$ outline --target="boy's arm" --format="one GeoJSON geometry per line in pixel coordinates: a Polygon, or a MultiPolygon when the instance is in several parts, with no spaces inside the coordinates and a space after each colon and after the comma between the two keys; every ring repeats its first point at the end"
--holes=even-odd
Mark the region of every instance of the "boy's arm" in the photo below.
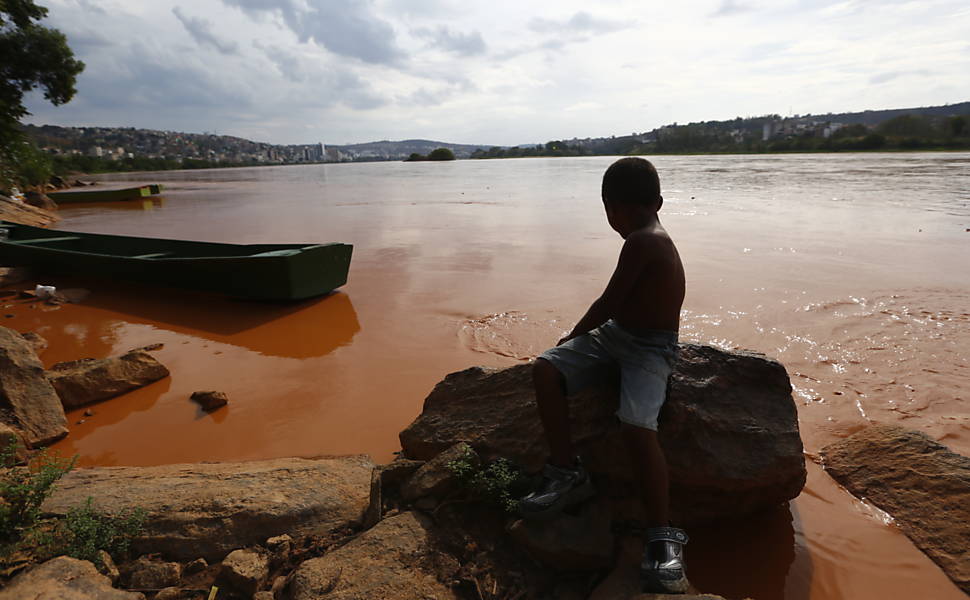
{"type": "Polygon", "coordinates": [[[623,302],[632,292],[634,286],[646,267],[649,253],[650,236],[642,234],[631,234],[625,241],[620,253],[617,266],[604,292],[591,305],[584,315],[569,334],[560,340],[559,344],[584,334],[601,325],[616,314],[623,302]]]}

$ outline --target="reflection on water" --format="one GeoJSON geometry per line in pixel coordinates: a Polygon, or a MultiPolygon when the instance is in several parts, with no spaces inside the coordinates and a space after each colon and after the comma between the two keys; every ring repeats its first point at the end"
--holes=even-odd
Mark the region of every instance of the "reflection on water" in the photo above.
{"type": "Polygon", "coordinates": [[[786,505],[748,519],[722,522],[704,527],[693,527],[690,532],[690,580],[700,590],[709,590],[730,599],[756,598],[760,600],[809,600],[808,588],[794,589],[788,585],[789,574],[798,553],[798,570],[803,577],[797,578],[804,583],[811,580],[811,558],[805,550],[796,546],[792,510],[786,505]],[[757,577],[738,576],[755,569],[757,577]]]}
{"type": "Polygon", "coordinates": [[[66,305],[48,314],[46,304],[21,300],[11,301],[6,308],[13,317],[7,321],[22,331],[37,331],[51,343],[41,357],[47,365],[66,360],[117,355],[136,347],[161,344],[163,348],[152,353],[171,370],[172,376],[117,398],[68,413],[70,435],[53,447],[64,455],[80,454],[80,464],[153,464],[214,459],[226,460],[288,454],[305,455],[319,454],[320,435],[336,447],[365,436],[344,427],[341,420],[361,407],[333,407],[326,398],[352,386],[342,375],[340,350],[350,345],[361,328],[349,296],[341,292],[299,303],[282,304],[241,302],[217,296],[86,279],[95,289],[84,305],[66,305]],[[188,397],[195,391],[214,389],[228,393],[231,405],[212,413],[203,413],[188,397]]]}
{"type": "Polygon", "coordinates": [[[67,210],[78,212],[88,211],[92,212],[111,211],[152,211],[163,207],[165,202],[164,196],[157,195],[150,197],[119,201],[95,202],[74,202],[62,205],[58,208],[62,211],[67,210]]]}
{"type": "Polygon", "coordinates": [[[326,296],[295,302],[278,303],[237,300],[217,295],[131,284],[108,283],[101,281],[99,290],[85,304],[99,309],[127,314],[125,322],[155,324],[176,332],[203,336],[209,340],[246,348],[265,355],[298,358],[320,357],[350,343],[360,328],[356,313],[348,295],[339,291],[326,296]]]}

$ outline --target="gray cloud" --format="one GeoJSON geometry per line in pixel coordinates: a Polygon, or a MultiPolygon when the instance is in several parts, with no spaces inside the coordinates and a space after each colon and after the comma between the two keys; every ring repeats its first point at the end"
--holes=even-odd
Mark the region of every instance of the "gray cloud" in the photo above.
{"type": "Polygon", "coordinates": [[[609,33],[632,27],[633,23],[595,17],[586,11],[579,11],[566,20],[555,20],[536,17],[529,22],[529,28],[538,33],[562,33],[566,32],[584,34],[600,34],[609,33]]]}
{"type": "Polygon", "coordinates": [[[91,0],[79,0],[79,5],[84,8],[86,12],[100,14],[108,14],[106,10],[101,6],[97,4],[91,0]]]}
{"type": "Polygon", "coordinates": [[[190,35],[200,46],[204,46],[208,45],[222,53],[228,55],[237,53],[238,49],[238,45],[232,41],[222,40],[213,33],[212,28],[212,23],[204,19],[188,16],[183,13],[180,7],[176,6],[172,8],[172,12],[190,35]]]}
{"type": "Polygon", "coordinates": [[[354,109],[370,110],[387,104],[387,100],[376,94],[366,81],[344,67],[336,66],[325,67],[315,61],[305,60],[298,55],[278,46],[263,44],[255,40],[253,46],[262,52],[285,78],[292,82],[302,84],[297,94],[302,99],[293,101],[309,106],[324,107],[339,103],[354,109]]]}
{"type": "Polygon", "coordinates": [[[585,11],[578,11],[569,18],[558,20],[543,18],[534,18],[528,22],[529,29],[536,33],[545,35],[546,39],[533,43],[525,44],[510,48],[496,55],[499,60],[508,60],[523,55],[538,51],[560,51],[570,44],[590,42],[596,35],[604,35],[633,27],[636,22],[613,20],[596,17],[585,11]]]}
{"type": "Polygon", "coordinates": [[[746,61],[761,61],[773,59],[785,54],[788,49],[792,47],[792,43],[787,41],[777,41],[761,43],[746,47],[740,54],[746,61]]]}
{"type": "Polygon", "coordinates": [[[751,11],[753,9],[746,4],[740,3],[735,0],[723,0],[721,5],[710,15],[714,17],[729,16],[751,11]]]}
{"type": "Polygon", "coordinates": [[[391,25],[371,12],[369,2],[343,2],[339,0],[308,0],[304,3],[298,3],[292,0],[222,0],[227,5],[237,7],[251,15],[266,13],[279,15],[285,25],[295,33],[301,42],[312,41],[336,54],[361,60],[367,63],[396,65],[404,61],[406,55],[395,45],[395,33],[391,25]]]}
{"type": "Polygon", "coordinates": [[[450,52],[465,56],[480,54],[486,52],[486,45],[480,33],[476,31],[469,33],[456,32],[443,25],[436,28],[419,28],[412,31],[415,36],[429,41],[432,46],[450,52]]]}
{"type": "Polygon", "coordinates": [[[918,70],[911,70],[891,71],[880,73],[869,78],[869,83],[875,85],[882,84],[901,77],[914,76],[928,76],[932,74],[930,70],[920,69],[918,70]]]}
{"type": "Polygon", "coordinates": [[[386,4],[391,10],[392,13],[410,16],[411,17],[421,17],[441,20],[444,17],[459,14],[461,14],[461,5],[454,5],[442,0],[385,0],[386,4]]]}
{"type": "Polygon", "coordinates": [[[267,58],[271,61],[281,74],[287,79],[294,82],[302,82],[306,80],[307,76],[298,57],[292,53],[274,45],[264,45],[255,39],[253,46],[262,51],[267,58]]]}

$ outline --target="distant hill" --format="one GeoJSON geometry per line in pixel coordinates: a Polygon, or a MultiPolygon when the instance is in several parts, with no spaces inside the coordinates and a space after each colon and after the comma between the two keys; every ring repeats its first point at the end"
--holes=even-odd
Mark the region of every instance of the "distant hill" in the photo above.
{"type": "Polygon", "coordinates": [[[859,125],[871,129],[902,115],[918,115],[932,121],[941,121],[948,117],[970,114],[970,102],[937,106],[783,117],[777,114],[683,124],[676,123],[630,135],[563,139],[542,144],[523,144],[516,147],[450,143],[426,139],[388,140],[338,145],[327,144],[281,145],[257,142],[233,136],[115,127],[70,127],[25,125],[24,130],[38,145],[54,153],[91,156],[113,160],[143,157],[160,160],[203,160],[220,164],[284,164],[347,161],[402,160],[414,153],[425,155],[438,148],[448,148],[459,158],[647,153],[665,146],[682,151],[703,151],[754,150],[753,141],[760,140],[767,128],[775,136],[800,134],[814,129],[820,136],[829,123],[832,128],[859,125]]]}
{"type": "Polygon", "coordinates": [[[474,151],[487,145],[469,145],[421,139],[394,141],[387,140],[355,144],[321,146],[321,144],[282,145],[257,142],[233,136],[191,133],[122,127],[66,127],[47,125],[24,125],[24,132],[39,146],[62,153],[79,153],[100,156],[109,154],[154,157],[209,159],[216,161],[274,163],[321,162],[325,160],[390,160],[403,159],[416,152],[425,155],[438,148],[450,148],[458,158],[468,158],[474,151]]]}
{"type": "Polygon", "coordinates": [[[839,122],[847,124],[861,124],[869,126],[874,126],[893,118],[906,114],[939,117],[957,116],[970,114],[970,102],[958,103],[938,106],[898,109],[876,110],[868,110],[861,112],[815,115],[803,115],[807,117],[816,117],[823,118],[828,121],[839,122]]]}
{"type": "Polygon", "coordinates": [[[392,141],[386,140],[356,144],[340,145],[327,144],[327,148],[333,148],[348,154],[352,153],[362,158],[371,157],[384,157],[389,158],[406,157],[413,153],[425,155],[438,148],[450,148],[458,158],[467,158],[476,150],[489,147],[488,145],[475,145],[461,144],[421,139],[408,139],[410,140],[392,141]]]}

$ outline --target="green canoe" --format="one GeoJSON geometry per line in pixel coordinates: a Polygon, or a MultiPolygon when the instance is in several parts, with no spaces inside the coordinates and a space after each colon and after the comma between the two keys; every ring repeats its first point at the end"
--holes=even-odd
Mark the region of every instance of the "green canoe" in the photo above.
{"type": "Polygon", "coordinates": [[[120,189],[91,189],[48,192],[47,195],[58,204],[71,203],[94,202],[121,201],[146,197],[160,192],[162,186],[158,186],[159,192],[152,192],[151,185],[140,186],[120,189]]]}
{"type": "Polygon", "coordinates": [[[41,271],[59,272],[77,276],[87,275],[132,280],[146,283],[221,293],[235,297],[270,300],[296,300],[326,294],[346,283],[353,245],[339,243],[323,244],[278,244],[244,245],[81,233],[46,229],[0,221],[0,264],[33,267],[41,271]]]}

